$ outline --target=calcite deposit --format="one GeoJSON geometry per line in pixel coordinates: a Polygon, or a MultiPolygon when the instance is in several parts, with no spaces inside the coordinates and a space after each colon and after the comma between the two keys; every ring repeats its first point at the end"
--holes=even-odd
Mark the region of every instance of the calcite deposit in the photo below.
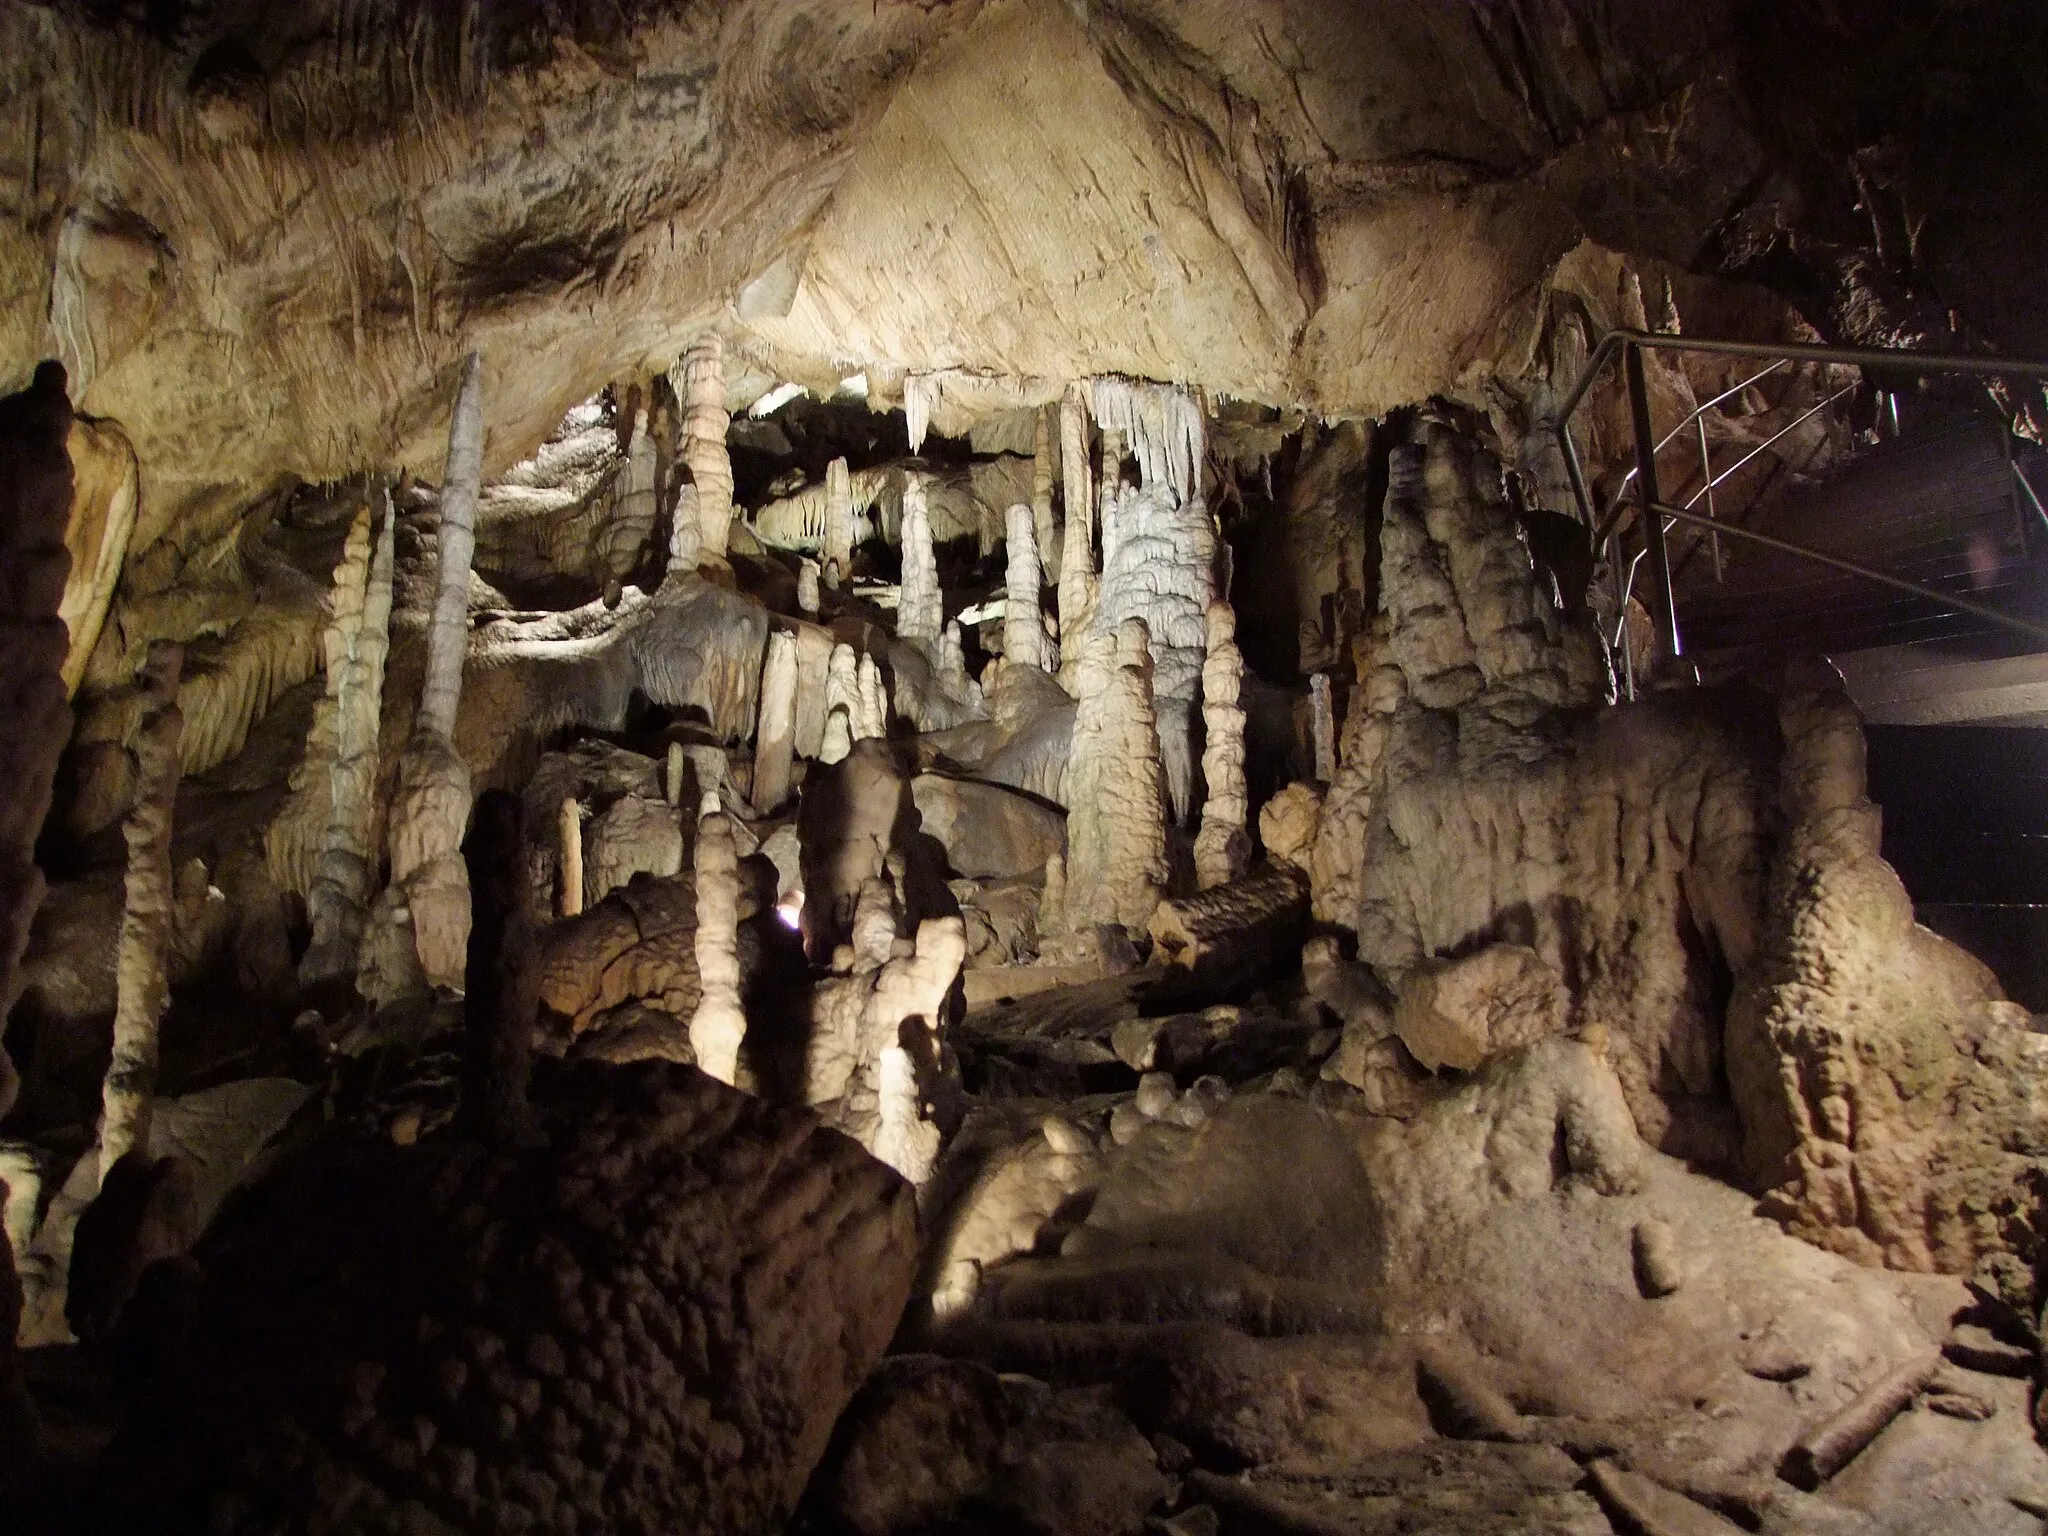
{"type": "Polygon", "coordinates": [[[2033,1535],[2048,1512],[2048,883],[2040,854],[2048,347],[2035,230],[2048,195],[2047,21],[2031,3],[1331,0],[463,0],[50,0],[0,6],[0,1331],[0,1531],[363,1536],[714,1532],[788,1536],[2033,1535]]]}

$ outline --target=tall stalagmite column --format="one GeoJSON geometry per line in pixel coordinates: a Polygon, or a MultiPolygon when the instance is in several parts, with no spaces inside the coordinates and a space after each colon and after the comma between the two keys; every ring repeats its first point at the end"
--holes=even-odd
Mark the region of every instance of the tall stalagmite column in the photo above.
{"type": "Polygon", "coordinates": [[[1069,928],[1082,934],[1095,925],[1121,924],[1132,936],[1144,933],[1169,877],[1165,832],[1166,802],[1152,683],[1148,633],[1142,619],[1127,619],[1115,635],[1094,633],[1083,644],[1074,735],[1061,796],[1068,809],[1065,917],[1069,928]]]}
{"type": "Polygon", "coordinates": [[[122,828],[128,854],[116,965],[117,997],[111,1060],[104,1083],[99,1165],[101,1176],[131,1149],[148,1147],[150,1101],[156,1086],[161,1017],[168,998],[168,966],[174,898],[171,852],[173,810],[180,777],[183,718],[177,703],[183,649],[170,643],[152,646],[142,678],[146,712],[138,732],[136,802],[122,828]]]}
{"type": "Polygon", "coordinates": [[[738,1054],[747,1027],[741,1001],[737,935],[739,892],[737,847],[732,822],[717,806],[716,797],[707,794],[697,833],[695,856],[697,926],[694,941],[701,993],[688,1030],[698,1069],[726,1083],[736,1083],[738,1054]]]}
{"type": "Polygon", "coordinates": [[[468,637],[468,596],[483,447],[480,353],[469,354],[451,423],[449,454],[441,492],[436,593],[428,637],[427,667],[418,715],[402,761],[391,835],[392,882],[402,889],[411,912],[416,950],[429,985],[452,991],[462,987],[470,923],[470,894],[461,845],[472,797],[468,769],[453,744],[468,637]]]}
{"type": "Polygon", "coordinates": [[[851,646],[842,643],[834,646],[829,659],[824,702],[825,726],[819,756],[821,763],[832,764],[845,758],[855,737],[856,722],[861,712],[859,658],[851,646]]]}
{"type": "Polygon", "coordinates": [[[1311,676],[1311,721],[1315,778],[1324,785],[1333,782],[1336,776],[1336,728],[1330,676],[1324,672],[1317,672],[1311,676]]]}
{"type": "Polygon", "coordinates": [[[872,655],[864,654],[860,657],[858,679],[859,687],[858,708],[852,725],[855,740],[885,737],[888,733],[890,698],[886,684],[872,655]]]}
{"type": "MultiPolygon", "coordinates": [[[[565,797],[560,804],[557,816],[557,916],[567,918],[579,915],[584,910],[584,860],[582,830],[582,807],[575,797],[565,797]]],[[[668,802],[676,803],[672,794],[668,802]]]]}
{"type": "Polygon", "coordinates": [[[325,708],[332,713],[333,757],[328,769],[329,813],[306,900],[312,937],[298,969],[302,987],[321,986],[355,976],[375,856],[372,845],[384,674],[389,647],[396,518],[388,490],[382,497],[381,525],[373,537],[374,507],[366,506],[352,529],[334,580],[332,617],[325,636],[327,679],[325,708]]]}
{"type": "Polygon", "coordinates": [[[794,755],[796,718],[797,646],[794,636],[777,631],[769,636],[762,683],[756,735],[752,798],[756,810],[766,813],[778,808],[788,796],[794,755]]]}
{"type": "MultiPolygon", "coordinates": [[[[53,361],[38,366],[31,388],[0,401],[0,570],[7,574],[0,586],[0,1029],[20,992],[19,963],[44,892],[44,878],[34,862],[34,845],[48,811],[59,757],[70,732],[71,714],[62,675],[69,639],[59,612],[71,562],[64,542],[74,489],[72,465],[66,447],[73,422],[64,369],[53,361]]],[[[0,1116],[7,1114],[18,1083],[4,1046],[0,1046],[0,1116]]]]}
{"type": "Polygon", "coordinates": [[[1007,546],[1006,593],[1003,636],[1005,665],[1044,668],[1045,636],[1040,606],[1041,570],[1036,543],[1036,528],[1032,508],[1019,504],[1007,509],[1007,546]]]}
{"type": "Polygon", "coordinates": [[[676,393],[684,403],[683,456],[691,470],[697,493],[695,500],[702,556],[726,559],[732,510],[733,478],[727,444],[730,415],[725,406],[724,352],[722,339],[712,333],[693,345],[683,358],[676,393]]]}
{"type": "Polygon", "coordinates": [[[826,472],[826,509],[822,555],[824,579],[827,585],[836,589],[850,574],[854,535],[850,470],[847,460],[842,457],[829,462],[826,472]]]}
{"type": "Polygon", "coordinates": [[[936,645],[943,626],[943,596],[940,589],[923,475],[913,473],[908,476],[904,490],[901,530],[902,574],[897,632],[902,639],[923,643],[928,649],[936,645]]]}
{"type": "Polygon", "coordinates": [[[1205,890],[1230,883],[1242,875],[1249,864],[1250,845],[1246,827],[1248,804],[1245,771],[1245,713],[1239,702],[1245,664],[1235,640],[1235,614],[1227,602],[1213,600],[1206,611],[1208,635],[1202,685],[1205,740],[1202,768],[1207,791],[1194,853],[1199,886],[1205,890]]]}
{"type": "Polygon", "coordinates": [[[1056,406],[1047,406],[1037,410],[1034,431],[1033,493],[1031,507],[1037,539],[1037,547],[1044,576],[1056,584],[1059,576],[1061,533],[1054,509],[1056,406]]]}
{"type": "Polygon", "coordinates": [[[620,585],[633,573],[641,553],[653,531],[657,507],[657,453],[646,410],[636,412],[627,450],[627,461],[610,517],[600,535],[602,559],[606,574],[607,598],[615,600],[620,585]]]}
{"type": "Polygon", "coordinates": [[[1089,469],[1086,412],[1080,385],[1071,386],[1059,405],[1064,510],[1058,590],[1058,611],[1062,658],[1061,681],[1073,693],[1085,637],[1091,628],[1096,596],[1093,548],[1095,495],[1089,469]]]}

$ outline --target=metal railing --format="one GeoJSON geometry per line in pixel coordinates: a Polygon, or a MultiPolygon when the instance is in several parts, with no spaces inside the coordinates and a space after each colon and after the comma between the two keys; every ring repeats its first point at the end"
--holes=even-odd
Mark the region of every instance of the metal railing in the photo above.
{"type": "MultiPolygon", "coordinates": [[[[1560,408],[1555,430],[1581,521],[1591,533],[1594,550],[1606,548],[1616,594],[1617,622],[1624,627],[1637,564],[1648,557],[1652,604],[1660,646],[1674,659],[1685,654],[1675,608],[1667,533],[1673,523],[1696,527],[1708,534],[1720,570],[1720,538],[1728,535],[1920,598],[2048,644],[2047,625],[1718,517],[1714,491],[1813,417],[1856,390],[1856,383],[1829,392],[1720,472],[1714,469],[1704,427],[1707,413],[1785,367],[1805,363],[1884,369],[1896,374],[2048,380],[2048,363],[1951,353],[1793,343],[1730,342],[1616,328],[1600,339],[1584,372],[1560,408]],[[1603,521],[1597,517],[1571,427],[1572,418],[1617,354],[1621,360],[1637,463],[1623,479],[1624,493],[1603,521]],[[1643,359],[1648,350],[1759,360],[1767,366],[1695,408],[1660,440],[1654,434],[1643,359]],[[1658,490],[1657,454],[1690,430],[1696,432],[1701,458],[1701,486],[1680,506],[1665,501],[1658,490]],[[1644,546],[1632,560],[1623,561],[1617,525],[1630,505],[1640,513],[1644,546]]],[[[2048,514],[2015,462],[2012,473],[2024,500],[2048,528],[2048,514]]],[[[1634,690],[1628,647],[1621,643],[1631,696],[1634,690]]]]}

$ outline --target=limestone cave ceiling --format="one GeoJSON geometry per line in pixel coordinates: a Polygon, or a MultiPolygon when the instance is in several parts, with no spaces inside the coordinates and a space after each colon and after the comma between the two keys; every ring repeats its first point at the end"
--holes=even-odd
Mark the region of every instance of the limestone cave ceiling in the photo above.
{"type": "Polygon", "coordinates": [[[528,455],[573,405],[611,380],[665,370],[705,325],[725,327],[745,365],[727,373],[738,406],[785,378],[822,388],[862,372],[877,404],[900,400],[906,373],[938,373],[941,416],[1041,402],[1078,377],[1118,373],[1353,417],[1542,370],[1546,323],[1587,296],[1557,296],[1559,262],[1584,240],[1672,269],[1764,282],[1824,333],[1911,343],[1956,327],[2016,351],[2048,349],[2027,273],[2033,224],[2007,215],[2043,203],[2043,23],[2027,6],[1534,0],[1494,4],[1243,0],[736,0],[729,4],[347,1],[9,4],[1,14],[0,386],[18,387],[40,356],[64,358],[82,411],[119,423],[143,467],[138,553],[166,527],[276,486],[400,464],[433,476],[461,356],[483,350],[490,472],[528,455]]]}

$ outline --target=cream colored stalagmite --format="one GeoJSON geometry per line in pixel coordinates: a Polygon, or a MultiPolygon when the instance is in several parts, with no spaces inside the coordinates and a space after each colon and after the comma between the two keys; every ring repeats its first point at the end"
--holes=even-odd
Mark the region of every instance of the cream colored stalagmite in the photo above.
{"type": "Polygon", "coordinates": [[[1006,520],[1007,553],[1006,590],[1003,636],[1005,665],[1043,669],[1045,636],[1040,607],[1041,570],[1036,543],[1036,529],[1032,508],[1019,504],[1009,507],[1006,520]]]}
{"type": "Polygon", "coordinates": [[[733,479],[726,439],[731,417],[725,406],[724,352],[722,339],[711,333],[690,348],[671,377],[684,408],[682,454],[693,475],[701,560],[722,562],[726,559],[732,511],[733,479]]]}
{"type": "Polygon", "coordinates": [[[664,780],[665,798],[670,806],[680,806],[683,802],[683,785],[687,759],[683,743],[676,741],[670,741],[667,748],[664,780]]]}
{"type": "Polygon", "coordinates": [[[980,685],[970,677],[967,669],[962,632],[958,621],[948,621],[941,638],[936,673],[940,686],[947,695],[968,705],[977,712],[984,706],[980,685]]]}
{"type": "Polygon", "coordinates": [[[890,712],[890,697],[878,665],[871,654],[863,654],[860,659],[858,704],[853,723],[855,740],[883,737],[887,735],[890,712]]]}
{"type": "Polygon", "coordinates": [[[1326,784],[1334,781],[1336,774],[1336,730],[1330,678],[1326,672],[1316,672],[1311,678],[1312,738],[1315,776],[1318,781],[1326,784]]]}
{"type": "Polygon", "coordinates": [[[700,525],[697,511],[698,493],[695,485],[687,483],[679,486],[673,508],[668,561],[666,575],[671,578],[694,573],[698,567],[701,544],[700,525]]]}
{"type": "Polygon", "coordinates": [[[625,468],[611,516],[600,533],[601,555],[606,574],[607,600],[615,600],[621,583],[633,573],[641,552],[653,531],[656,515],[656,452],[646,410],[637,411],[628,444],[625,468]]]}
{"type": "Polygon", "coordinates": [[[1095,925],[1121,924],[1132,936],[1143,933],[1165,889],[1168,873],[1165,827],[1166,805],[1146,625],[1136,618],[1127,620],[1114,635],[1095,633],[1084,643],[1074,735],[1060,797],[1069,810],[1064,915],[1069,929],[1082,934],[1095,925]]]}
{"type": "Polygon", "coordinates": [[[939,584],[923,475],[912,472],[907,478],[904,490],[901,530],[902,574],[897,631],[903,639],[935,647],[943,626],[943,597],[939,584]]]}
{"type": "Polygon", "coordinates": [[[737,951],[738,855],[733,822],[720,808],[715,793],[704,796],[696,840],[695,863],[697,925],[694,942],[701,992],[688,1032],[698,1068],[728,1085],[737,1081],[739,1049],[746,1031],[740,993],[740,967],[737,951]]]}
{"type": "Polygon", "coordinates": [[[797,643],[788,633],[774,632],[769,637],[761,687],[751,800],[757,810],[766,813],[777,809],[787,797],[791,781],[796,725],[797,643]]]}
{"type": "Polygon", "coordinates": [[[1060,441],[1064,509],[1058,589],[1058,613],[1061,642],[1061,682],[1072,693],[1085,638],[1091,626],[1095,603],[1095,576],[1093,550],[1095,497],[1089,469],[1086,410],[1079,384],[1071,387],[1059,404],[1060,441]]]}
{"type": "Polygon", "coordinates": [[[1034,428],[1034,450],[1032,511],[1043,578],[1057,584],[1060,568],[1061,533],[1054,509],[1053,493],[1056,475],[1054,451],[1057,407],[1049,405],[1037,410],[1034,428]]]}
{"type": "Polygon", "coordinates": [[[137,736],[136,804],[122,827],[128,855],[116,965],[117,991],[112,1057],[104,1082],[99,1168],[102,1175],[129,1150],[148,1147],[150,1102],[156,1086],[161,1016],[168,997],[167,969],[174,898],[171,854],[173,809],[181,773],[182,714],[176,704],[183,652],[177,645],[152,646],[142,678],[148,708],[137,736]]]}
{"type": "Polygon", "coordinates": [[[580,802],[573,797],[564,797],[558,812],[557,915],[564,918],[578,916],[584,910],[584,859],[580,802]]]}
{"type": "Polygon", "coordinates": [[[446,473],[441,487],[436,592],[428,636],[427,668],[418,714],[403,756],[391,830],[391,882],[402,891],[411,915],[415,947],[426,982],[437,989],[462,988],[471,915],[467,871],[460,847],[471,803],[470,773],[451,740],[460,702],[468,633],[468,596],[483,448],[480,353],[469,354],[453,414],[446,473]]]}
{"type": "Polygon", "coordinates": [[[797,597],[799,609],[804,614],[814,616],[819,613],[821,605],[821,569],[818,561],[806,557],[801,560],[798,575],[797,597]]]}
{"type": "Polygon", "coordinates": [[[335,579],[332,620],[326,634],[327,696],[322,709],[331,712],[332,755],[328,770],[329,812],[306,900],[311,938],[298,970],[301,986],[312,987],[355,977],[376,855],[373,845],[384,675],[389,648],[396,518],[388,490],[383,495],[381,524],[372,540],[372,509],[366,506],[352,531],[335,579]]]}
{"type": "Polygon", "coordinates": [[[1250,843],[1246,828],[1248,808],[1245,768],[1245,713],[1240,704],[1244,663],[1235,639],[1234,612],[1228,603],[1217,599],[1207,608],[1207,648],[1202,677],[1205,738],[1202,769],[1207,792],[1194,851],[1198,883],[1204,891],[1239,879],[1249,865],[1250,843]]]}
{"type": "Polygon", "coordinates": [[[826,721],[819,757],[820,761],[828,764],[840,761],[847,755],[855,735],[855,725],[860,712],[860,676],[859,659],[851,646],[842,643],[833,648],[828,665],[824,706],[826,721]]]}
{"type": "Polygon", "coordinates": [[[823,577],[826,585],[835,589],[850,575],[854,535],[851,480],[848,463],[842,456],[829,462],[826,472],[826,503],[824,541],[822,553],[823,577]]]}

